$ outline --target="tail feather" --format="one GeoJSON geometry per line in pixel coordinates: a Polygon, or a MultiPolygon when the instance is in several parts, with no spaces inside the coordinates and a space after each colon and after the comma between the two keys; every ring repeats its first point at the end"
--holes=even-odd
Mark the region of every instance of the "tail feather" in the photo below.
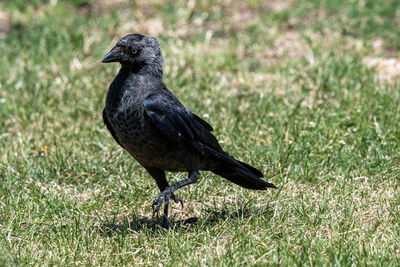
{"type": "Polygon", "coordinates": [[[238,161],[238,162],[252,172],[252,173],[261,178],[265,176],[257,169],[248,164],[245,163],[241,161],[238,161]]]}
{"type": "Polygon", "coordinates": [[[227,153],[222,151],[217,151],[209,147],[199,143],[197,149],[209,157],[219,162],[218,166],[213,168],[211,171],[216,174],[221,176],[234,183],[245,188],[259,190],[266,190],[266,188],[277,188],[276,186],[261,179],[263,175],[260,171],[253,167],[243,162],[239,161],[235,159],[227,153]]]}
{"type": "MultiPolygon", "coordinates": [[[[255,175],[261,172],[257,170],[256,174],[252,172],[248,169],[243,167],[239,167],[225,164],[221,164],[218,168],[215,168],[212,172],[219,175],[236,184],[240,186],[248,189],[261,190],[266,190],[266,188],[277,188],[276,186],[259,178],[263,176],[255,175]]],[[[256,169],[253,166],[252,169],[256,169]]]]}

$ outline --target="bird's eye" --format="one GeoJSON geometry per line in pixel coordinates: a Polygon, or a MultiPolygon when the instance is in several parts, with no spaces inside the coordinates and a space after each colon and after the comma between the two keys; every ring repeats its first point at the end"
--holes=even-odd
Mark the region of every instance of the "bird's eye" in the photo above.
{"type": "Polygon", "coordinates": [[[133,55],[137,54],[138,50],[135,48],[133,48],[132,47],[131,52],[133,55]]]}

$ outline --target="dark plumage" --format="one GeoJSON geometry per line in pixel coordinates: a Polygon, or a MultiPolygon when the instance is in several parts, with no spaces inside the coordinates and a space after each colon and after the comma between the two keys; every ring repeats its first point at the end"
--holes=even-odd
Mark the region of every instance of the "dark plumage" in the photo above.
{"type": "Polygon", "coordinates": [[[272,184],[260,179],[263,175],[260,171],[249,165],[235,159],[223,150],[211,132],[213,128],[205,121],[183,106],[174,94],[167,89],[163,81],[163,74],[162,70],[163,60],[158,41],[154,38],[138,34],[132,34],[124,37],[117,44],[103,59],[102,63],[115,62],[120,62],[122,67],[108,89],[106,100],[106,105],[103,111],[103,119],[105,124],[117,143],[129,152],[150,174],[155,180],[161,192],[153,203],[154,212],[158,212],[164,201],[164,217],[163,226],[167,226],[168,204],[171,197],[176,203],[183,202],[173,193],[180,187],[197,182],[200,175],[198,170],[206,170],[211,171],[245,188],[260,190],[264,190],[269,187],[277,188],[272,184]],[[189,178],[170,186],[166,180],[165,171],[188,171],[189,178]]]}

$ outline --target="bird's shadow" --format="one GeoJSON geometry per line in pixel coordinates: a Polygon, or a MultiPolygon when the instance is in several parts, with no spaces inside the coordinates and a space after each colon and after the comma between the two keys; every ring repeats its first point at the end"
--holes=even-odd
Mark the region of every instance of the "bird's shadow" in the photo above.
{"type": "Polygon", "coordinates": [[[101,235],[108,236],[112,236],[118,234],[122,234],[144,232],[156,236],[165,234],[169,231],[192,231],[195,229],[205,229],[227,220],[245,220],[252,216],[263,216],[270,215],[272,211],[269,206],[261,208],[250,208],[245,205],[240,204],[238,209],[234,209],[226,207],[218,208],[207,208],[203,209],[202,213],[205,216],[200,220],[196,217],[192,217],[182,220],[169,219],[170,228],[166,229],[162,227],[162,217],[155,218],[143,217],[134,215],[131,219],[126,218],[120,223],[115,223],[115,221],[103,221],[100,226],[96,227],[101,235]]]}
{"type": "Polygon", "coordinates": [[[145,232],[156,235],[160,235],[167,232],[169,230],[177,231],[181,229],[189,229],[195,225],[198,219],[194,217],[183,220],[179,220],[169,219],[169,229],[162,228],[162,218],[151,218],[145,217],[133,216],[133,219],[129,220],[125,218],[122,223],[108,222],[104,222],[99,226],[97,227],[100,234],[106,236],[112,236],[116,234],[132,233],[145,232]]]}

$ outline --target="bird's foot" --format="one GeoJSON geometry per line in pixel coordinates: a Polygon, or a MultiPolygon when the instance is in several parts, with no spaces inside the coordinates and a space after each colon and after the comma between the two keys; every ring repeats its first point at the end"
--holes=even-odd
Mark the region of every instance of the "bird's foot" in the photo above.
{"type": "Polygon", "coordinates": [[[183,201],[177,196],[173,193],[172,192],[171,197],[174,201],[175,203],[180,204],[181,204],[182,209],[184,206],[183,201]]]}
{"type": "Polygon", "coordinates": [[[153,218],[155,214],[159,212],[160,209],[163,202],[164,202],[164,212],[167,212],[168,210],[169,201],[171,198],[173,199],[175,203],[180,203],[183,209],[183,201],[177,196],[172,192],[171,192],[167,189],[162,192],[159,195],[153,202],[152,206],[153,210],[153,218]]]}
{"type": "Polygon", "coordinates": [[[171,198],[172,192],[169,190],[167,189],[165,190],[159,194],[159,196],[154,200],[152,205],[153,211],[153,218],[157,212],[158,213],[163,202],[164,202],[164,214],[166,210],[167,213],[168,211],[169,199],[171,198]]]}

